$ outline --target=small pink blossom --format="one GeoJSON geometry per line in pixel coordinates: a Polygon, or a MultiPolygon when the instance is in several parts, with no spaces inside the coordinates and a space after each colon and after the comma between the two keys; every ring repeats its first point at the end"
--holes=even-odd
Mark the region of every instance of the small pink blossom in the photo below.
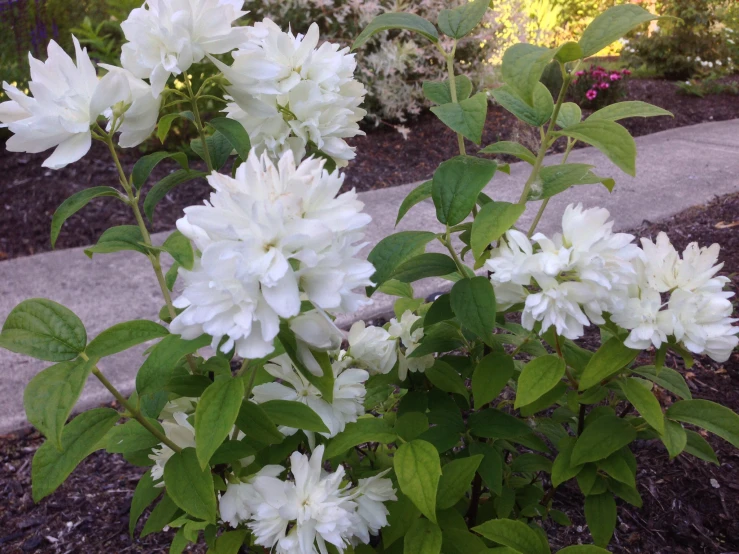
{"type": "Polygon", "coordinates": [[[585,73],[585,71],[580,70],[575,73],[575,75],[579,77],[579,76],[583,76],[585,73]]]}
{"type": "Polygon", "coordinates": [[[623,69],[625,70],[622,70],[622,74],[627,76],[631,75],[631,71],[627,69],[623,69]]]}
{"type": "Polygon", "coordinates": [[[586,98],[591,101],[595,99],[597,96],[597,91],[593,89],[591,89],[586,92],[586,98]]]}
{"type": "Polygon", "coordinates": [[[609,88],[610,84],[606,82],[602,82],[599,84],[599,88],[604,90],[609,88]]]}
{"type": "Polygon", "coordinates": [[[611,73],[609,78],[610,78],[611,81],[617,81],[621,79],[621,75],[618,73],[611,73]]]}

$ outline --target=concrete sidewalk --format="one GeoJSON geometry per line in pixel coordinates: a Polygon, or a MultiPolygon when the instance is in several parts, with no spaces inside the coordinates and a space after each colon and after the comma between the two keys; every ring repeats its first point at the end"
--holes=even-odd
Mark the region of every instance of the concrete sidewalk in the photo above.
{"type": "MultiPolygon", "coordinates": [[[[627,177],[594,148],[572,151],[568,161],[595,165],[598,175],[615,177],[616,187],[611,195],[601,185],[575,187],[553,198],[538,229],[549,233],[558,228],[562,209],[570,202],[582,201],[586,207],[603,206],[610,210],[618,230],[635,228],[645,220],[658,221],[689,207],[707,202],[716,196],[739,191],[739,119],[680,128],[637,138],[637,178],[627,177]]],[[[72,309],[85,323],[90,338],[115,323],[140,318],[155,319],[163,300],[150,266],[140,254],[124,253],[97,255],[89,261],[81,247],[0,262],[0,323],[21,300],[34,297],[48,297],[72,309]]],[[[396,229],[394,225],[399,205],[415,184],[359,194],[373,220],[367,232],[368,251],[382,238],[398,230],[441,230],[436,220],[434,207],[430,198],[414,207],[396,229]]],[[[37,372],[51,364],[0,350],[0,433],[26,426],[22,400],[24,387],[37,372]]],[[[102,360],[100,366],[109,379],[126,392],[131,392],[145,345],[102,360]]],[[[485,190],[494,200],[517,201],[530,169],[528,163],[511,164],[511,176],[498,173],[485,190]]],[[[377,294],[372,304],[357,314],[341,318],[339,323],[345,327],[358,318],[366,319],[390,313],[393,299],[377,294]]],[[[80,399],[77,409],[83,409],[111,399],[110,394],[91,377],[80,399]]],[[[444,281],[432,279],[415,285],[416,296],[425,296],[450,286],[444,281]]],[[[523,216],[524,226],[529,224],[538,208],[534,202],[523,216]]],[[[547,156],[546,165],[559,163],[560,155],[547,156]]],[[[166,234],[154,235],[155,241],[163,241],[166,234]]]]}

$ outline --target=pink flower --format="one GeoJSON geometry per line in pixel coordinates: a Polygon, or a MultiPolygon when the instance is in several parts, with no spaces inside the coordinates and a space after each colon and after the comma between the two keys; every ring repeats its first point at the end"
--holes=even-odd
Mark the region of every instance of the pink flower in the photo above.
{"type": "Polygon", "coordinates": [[[631,71],[627,69],[625,69],[620,72],[624,75],[628,76],[631,75],[631,71]]]}
{"type": "Polygon", "coordinates": [[[599,88],[602,89],[608,89],[610,85],[606,82],[602,82],[599,84],[599,88]]]}
{"type": "Polygon", "coordinates": [[[575,73],[576,76],[582,76],[586,73],[584,71],[580,70],[575,73]]]}
{"type": "Polygon", "coordinates": [[[612,81],[616,81],[621,79],[621,75],[618,73],[614,73],[610,74],[610,80],[612,81]]]}
{"type": "Polygon", "coordinates": [[[586,92],[586,98],[591,101],[595,99],[597,96],[597,91],[593,89],[591,89],[586,92]]]}

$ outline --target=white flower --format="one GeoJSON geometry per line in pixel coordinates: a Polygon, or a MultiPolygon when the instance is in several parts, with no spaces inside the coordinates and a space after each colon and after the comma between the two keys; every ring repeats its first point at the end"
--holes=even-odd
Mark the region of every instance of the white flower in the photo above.
{"type": "Polygon", "coordinates": [[[505,239],[500,241],[499,246],[491,251],[491,256],[485,263],[486,269],[491,272],[491,281],[494,285],[504,283],[513,283],[519,285],[530,285],[532,272],[538,269],[535,265],[536,261],[533,257],[533,246],[525,234],[516,230],[508,230],[505,235],[505,239]]]}
{"type": "Polygon", "coordinates": [[[522,326],[531,331],[536,321],[541,321],[541,334],[554,325],[557,334],[573,340],[581,337],[584,333],[584,327],[591,324],[580,305],[594,300],[594,294],[588,286],[581,283],[572,282],[558,283],[554,280],[549,287],[537,293],[528,295],[525,302],[525,306],[522,316],[522,326]]]}
{"type": "Polygon", "coordinates": [[[309,148],[323,152],[333,159],[338,167],[344,167],[355,155],[344,139],[363,134],[357,124],[367,113],[360,107],[366,92],[363,85],[353,78],[356,62],[348,48],[340,50],[338,45],[325,43],[318,47],[318,26],[312,23],[306,36],[283,32],[272,20],[267,19],[249,28],[249,40],[233,53],[234,62],[231,68],[214,59],[213,60],[232,84],[227,89],[233,101],[225,108],[228,116],[242,123],[249,134],[252,143],[260,153],[266,151],[275,158],[290,149],[297,159],[301,159],[309,148]]]}
{"type": "Polygon", "coordinates": [[[363,525],[355,527],[354,533],[363,543],[368,544],[370,540],[370,535],[377,535],[380,529],[388,524],[387,517],[389,511],[384,503],[390,501],[396,501],[397,499],[391,480],[383,477],[391,470],[388,469],[370,478],[360,479],[357,487],[352,490],[352,496],[357,506],[357,514],[360,518],[363,525]]]}
{"type": "Polygon", "coordinates": [[[264,500],[256,508],[248,525],[254,535],[255,543],[269,549],[278,554],[323,554],[327,553],[326,542],[333,545],[342,554],[353,536],[353,527],[357,523],[356,504],[346,496],[345,491],[340,488],[344,473],[344,468],[340,465],[335,473],[326,474],[322,469],[323,445],[316,447],[311,457],[296,452],[291,455],[290,467],[295,482],[285,482],[272,477],[257,477],[254,481],[254,487],[264,500]]]}
{"type": "Polygon", "coordinates": [[[220,497],[219,504],[219,513],[222,520],[234,528],[251,519],[253,511],[263,500],[262,496],[257,492],[253,485],[255,478],[264,476],[276,478],[285,470],[282,466],[276,465],[267,465],[248,478],[244,482],[234,483],[229,483],[225,493],[220,497]]]}
{"type": "Polygon", "coordinates": [[[364,321],[357,321],[351,327],[348,338],[349,346],[349,355],[355,360],[372,372],[386,374],[390,372],[397,361],[397,340],[392,338],[390,333],[381,327],[372,326],[366,327],[364,321]]]}
{"type": "Polygon", "coordinates": [[[82,158],[90,149],[92,138],[90,128],[100,113],[112,104],[100,95],[95,98],[98,81],[95,69],[85,49],[81,48],[77,39],[73,36],[76,58],[76,64],[53,39],[48,46],[48,59],[43,63],[29,54],[31,80],[28,84],[33,97],[27,96],[14,86],[2,83],[10,100],[0,104],[0,127],[6,127],[14,134],[6,143],[7,151],[37,153],[56,147],[54,153],[41,164],[52,169],[59,169],[82,158]]]}
{"type": "Polygon", "coordinates": [[[101,66],[109,71],[101,80],[99,86],[99,93],[107,98],[107,102],[112,108],[103,113],[110,121],[107,131],[112,131],[113,118],[117,118],[115,131],[120,132],[119,145],[124,148],[134,147],[142,143],[149,137],[156,127],[162,99],[153,95],[149,84],[136,77],[128,70],[105,64],[101,66]]]}
{"type": "Polygon", "coordinates": [[[205,205],[185,208],[185,216],[177,222],[178,229],[193,241],[202,254],[192,271],[179,270],[186,287],[174,305],[185,310],[172,321],[171,330],[187,338],[195,338],[204,332],[212,335],[214,348],[226,337],[222,350],[228,351],[235,346],[237,355],[246,358],[262,358],[273,350],[273,341],[279,330],[280,318],[288,319],[299,315],[302,300],[309,301],[322,310],[335,314],[355,311],[367,302],[365,294],[354,290],[371,284],[372,264],[355,256],[362,247],[362,229],[370,220],[354,191],[338,194],[343,181],[342,174],[323,171],[323,160],[306,159],[297,168],[291,152],[285,152],[276,167],[266,155],[259,157],[252,150],[247,161],[239,167],[234,178],[214,173],[207,179],[215,191],[205,205]]]}
{"type": "Polygon", "coordinates": [[[400,353],[398,357],[398,373],[401,381],[405,379],[408,372],[423,372],[434,364],[434,358],[433,354],[416,357],[409,357],[412,352],[417,348],[424,334],[423,328],[420,326],[413,330],[414,325],[421,317],[414,314],[409,310],[406,310],[399,320],[395,318],[391,319],[388,331],[391,336],[400,339],[405,349],[405,353],[400,353]]]}
{"type": "Polygon", "coordinates": [[[127,19],[120,25],[128,42],[122,46],[121,64],[137,77],[150,79],[154,96],[158,97],[164,88],[170,75],[177,75],[188,70],[191,65],[200,61],[208,54],[222,54],[230,51],[246,40],[246,29],[242,27],[232,27],[234,21],[248,12],[242,11],[243,0],[146,0],[142,7],[132,10],[127,19]]]}
{"type": "MultiPolygon", "coordinates": [[[[259,385],[253,388],[253,399],[257,404],[277,399],[300,402],[306,405],[319,415],[330,432],[320,434],[327,438],[333,437],[344,430],[347,423],[356,421],[359,416],[364,414],[364,399],[366,391],[363,383],[369,378],[369,374],[364,370],[356,368],[345,368],[341,361],[332,362],[334,377],[333,399],[330,404],[322,396],[321,392],[314,386],[295,368],[287,355],[282,355],[275,358],[263,367],[269,374],[281,381],[259,385]]],[[[288,435],[293,434],[298,430],[291,428],[283,427],[279,430],[288,435]]],[[[312,441],[312,433],[306,432],[308,436],[312,441]]]]}
{"type": "Polygon", "coordinates": [[[668,341],[668,336],[672,334],[674,325],[672,312],[668,310],[663,310],[662,301],[660,295],[655,289],[640,290],[639,296],[629,298],[621,310],[612,314],[612,321],[621,327],[632,330],[624,343],[627,347],[640,350],[646,349],[653,345],[657,348],[668,341]]]}
{"type": "MultiPolygon", "coordinates": [[[[172,420],[163,420],[161,424],[167,438],[181,448],[195,447],[195,428],[189,423],[187,414],[182,412],[177,412],[172,415],[172,420]]],[[[154,448],[148,457],[156,463],[151,470],[151,476],[154,481],[158,481],[163,477],[164,466],[174,453],[170,447],[162,443],[158,448],[154,448]]],[[[163,486],[162,482],[156,486],[163,486]]]]}

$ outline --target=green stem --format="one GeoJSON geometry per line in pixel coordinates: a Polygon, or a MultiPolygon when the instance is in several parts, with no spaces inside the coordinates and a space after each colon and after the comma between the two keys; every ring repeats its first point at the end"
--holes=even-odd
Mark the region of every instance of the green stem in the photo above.
{"type": "MultiPolygon", "coordinates": [[[[527,234],[529,238],[533,235],[538,224],[546,208],[551,197],[544,199],[531,225],[527,234]]],[[[572,149],[574,145],[577,141],[572,139],[568,138],[568,144],[562,160],[559,165],[565,164],[572,149]]]]}
{"type": "Polygon", "coordinates": [[[571,74],[566,74],[563,68],[563,81],[549,124],[542,140],[541,144],[534,166],[528,179],[525,185],[518,203],[525,204],[527,200],[531,187],[538,177],[543,161],[550,144],[550,139],[556,123],[557,118],[566,95],[567,90],[571,81],[571,74]]]}
{"type": "MultiPolygon", "coordinates": [[[[97,366],[93,366],[92,372],[95,376],[112,394],[116,399],[126,410],[136,420],[148,431],[153,435],[161,442],[176,452],[181,452],[182,448],[168,438],[160,431],[136,408],[128,402],[128,401],[120,392],[102,373],[97,366]]],[[[90,360],[83,352],[80,356],[85,360],[90,360]]]]}
{"type": "MultiPolygon", "coordinates": [[[[454,68],[454,60],[456,48],[456,40],[450,54],[445,54],[447,70],[449,77],[450,91],[452,102],[457,105],[458,101],[456,86],[454,68]]],[[[461,133],[457,133],[458,144],[460,155],[466,155],[466,151],[464,143],[464,138],[461,133]]]]}
{"type": "MultiPolygon", "coordinates": [[[[251,373],[249,377],[249,380],[245,388],[244,398],[248,401],[254,385],[255,379],[257,372],[257,367],[252,367],[250,368],[249,364],[250,360],[245,359],[242,364],[236,375],[239,379],[246,371],[251,370],[251,373]]],[[[235,428],[233,431],[231,438],[233,440],[237,440],[239,429],[235,428]]]]}
{"type": "Polygon", "coordinates": [[[209,172],[213,172],[213,167],[212,162],[208,148],[204,129],[197,102],[198,98],[193,92],[189,75],[185,74],[184,79],[188,92],[197,130],[200,137],[203,150],[203,156],[209,172]]]}
{"type": "Polygon", "coordinates": [[[469,276],[465,270],[465,266],[460,260],[458,255],[453,247],[451,240],[450,228],[447,224],[446,234],[445,239],[441,241],[448,250],[456,265],[458,269],[461,276],[465,278],[469,278],[469,276]]]}

